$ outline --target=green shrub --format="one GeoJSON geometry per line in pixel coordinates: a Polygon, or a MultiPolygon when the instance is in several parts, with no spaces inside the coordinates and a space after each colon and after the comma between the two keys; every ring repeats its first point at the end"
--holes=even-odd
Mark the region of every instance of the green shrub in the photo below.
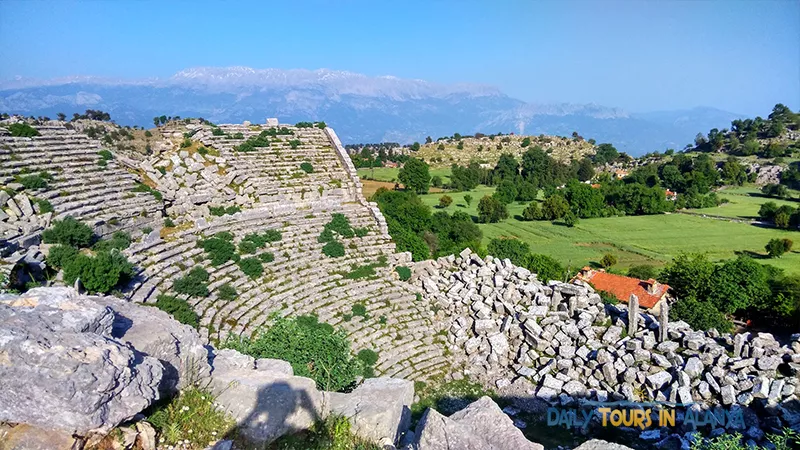
{"type": "Polygon", "coordinates": [[[405,266],[399,266],[395,268],[395,270],[398,274],[401,281],[405,281],[409,280],[411,276],[411,269],[405,266]]]}
{"type": "Polygon", "coordinates": [[[692,297],[685,297],[674,303],[670,311],[672,317],[684,321],[697,330],[706,330],[713,328],[720,332],[728,332],[733,329],[733,325],[724,314],[717,309],[713,304],[707,301],[699,301],[692,297]]]}
{"type": "Polygon", "coordinates": [[[600,295],[601,299],[604,304],[611,305],[615,305],[619,304],[619,300],[617,298],[613,293],[605,291],[599,290],[601,291],[596,291],[598,295],[600,295]]]}
{"type": "Polygon", "coordinates": [[[658,275],[657,270],[654,266],[648,265],[638,265],[636,266],[631,266],[627,272],[629,277],[637,278],[642,280],[655,279],[658,275]]]}
{"type": "Polygon", "coordinates": [[[133,190],[133,192],[143,192],[148,193],[152,195],[159,201],[163,201],[163,195],[158,191],[150,187],[143,183],[138,183],[136,187],[133,190]]]}
{"type": "Polygon", "coordinates": [[[167,217],[164,221],[164,227],[171,228],[175,227],[175,225],[171,218],[167,217]]]}
{"type": "Polygon", "coordinates": [[[242,337],[238,339],[229,339],[224,345],[256,358],[273,358],[287,361],[292,365],[295,375],[313,379],[321,390],[339,391],[352,387],[359,372],[359,363],[352,358],[350,352],[350,345],[343,331],[335,331],[330,325],[318,322],[315,316],[300,316],[292,319],[278,318],[271,327],[257,331],[252,338],[242,337]]]}
{"type": "Polygon", "coordinates": [[[375,365],[379,359],[379,355],[375,351],[368,349],[363,349],[358,352],[356,358],[360,361],[366,366],[370,367],[375,365]]]}
{"type": "Polygon", "coordinates": [[[358,303],[353,305],[352,305],[351,309],[353,317],[354,316],[366,317],[367,315],[367,310],[365,306],[365,305],[358,303]]]}
{"type": "Polygon", "coordinates": [[[50,228],[44,231],[42,235],[42,240],[46,243],[52,244],[57,243],[78,248],[87,247],[90,245],[94,237],[92,230],[89,226],[71,217],[64,218],[66,219],[54,221],[50,228]]]}
{"type": "Polygon", "coordinates": [[[238,263],[240,269],[247,275],[252,279],[257,278],[262,275],[264,271],[262,263],[259,258],[252,257],[247,258],[242,258],[238,263]]]}
{"type": "Polygon", "coordinates": [[[341,257],[345,255],[345,250],[343,244],[337,241],[332,241],[325,244],[322,249],[323,254],[329,257],[341,257]]]}
{"type": "Polygon", "coordinates": [[[231,283],[226,283],[222,285],[217,289],[217,297],[222,300],[227,301],[231,301],[235,299],[238,295],[238,293],[234,287],[229,284],[231,283]]]}
{"type": "Polygon", "coordinates": [[[296,434],[283,436],[271,444],[270,448],[276,450],[295,450],[299,449],[312,450],[380,450],[382,447],[362,438],[356,436],[351,430],[351,426],[347,418],[331,414],[323,421],[319,421],[307,430],[296,434]]]}
{"type": "Polygon", "coordinates": [[[265,263],[269,263],[274,261],[274,254],[270,252],[264,252],[266,253],[261,253],[258,257],[261,261],[265,263]]]}
{"type": "Polygon", "coordinates": [[[300,164],[300,168],[306,173],[310,173],[314,172],[314,169],[312,165],[308,162],[304,162],[300,164]]]}
{"type": "Polygon", "coordinates": [[[55,245],[49,249],[48,255],[46,261],[49,266],[57,269],[62,267],[78,255],[78,250],[74,247],[63,245],[55,245]]]}
{"type": "Polygon", "coordinates": [[[49,185],[48,184],[47,179],[39,175],[26,175],[28,176],[23,176],[18,179],[18,182],[23,185],[24,188],[28,190],[47,189],[49,185]]]}
{"type": "Polygon", "coordinates": [[[104,168],[107,166],[107,161],[103,159],[99,159],[97,163],[98,166],[104,168]]]}
{"type": "Polygon", "coordinates": [[[492,239],[489,243],[487,250],[488,254],[500,259],[509,259],[514,265],[523,265],[530,252],[530,247],[526,242],[513,238],[500,238],[498,239],[492,239]]]}
{"type": "Polygon", "coordinates": [[[214,216],[223,216],[225,213],[225,207],[221,206],[209,206],[209,212],[214,216]]]}
{"type": "Polygon", "coordinates": [[[789,239],[785,238],[781,239],[776,238],[772,239],[766,244],[765,248],[768,254],[772,258],[780,258],[783,254],[788,252],[792,250],[793,245],[793,241],[789,239]]]}
{"type": "Polygon", "coordinates": [[[197,266],[190,270],[189,273],[180,278],[176,279],[173,283],[172,289],[179,294],[183,294],[194,297],[206,297],[210,294],[206,283],[209,279],[209,275],[207,271],[201,267],[197,266]]]}
{"type": "Polygon", "coordinates": [[[51,212],[54,212],[54,208],[52,204],[46,199],[38,199],[38,198],[34,200],[35,204],[37,205],[39,210],[39,214],[43,214],[51,212]]]}
{"type": "Polygon", "coordinates": [[[35,128],[26,123],[21,122],[19,123],[15,123],[8,126],[8,130],[13,137],[32,137],[41,135],[35,128]]]}
{"type": "Polygon", "coordinates": [[[343,237],[350,238],[354,236],[354,232],[351,226],[348,218],[344,215],[340,213],[334,213],[330,222],[327,223],[324,228],[333,232],[337,233],[343,237]]]}
{"type": "Polygon", "coordinates": [[[373,265],[363,265],[356,268],[345,274],[345,278],[350,279],[359,279],[364,278],[371,277],[376,275],[373,265]]]}
{"type": "Polygon", "coordinates": [[[282,235],[281,231],[273,229],[269,229],[271,230],[266,230],[262,235],[266,241],[267,242],[276,242],[281,241],[282,237],[282,235]]]}
{"type": "Polygon", "coordinates": [[[159,432],[159,448],[175,447],[182,448],[206,448],[210,442],[215,442],[232,431],[237,423],[223,411],[215,406],[214,397],[208,392],[191,386],[166,403],[154,407],[147,420],[159,432]]]}
{"type": "Polygon", "coordinates": [[[141,231],[144,235],[146,235],[150,234],[153,230],[153,228],[148,226],[146,226],[142,228],[141,231]]]}
{"type": "Polygon", "coordinates": [[[537,275],[539,280],[544,282],[552,280],[564,281],[567,277],[567,272],[559,262],[550,256],[541,254],[530,254],[524,265],[526,268],[537,275]]]}
{"type": "Polygon", "coordinates": [[[251,254],[255,253],[257,248],[256,244],[251,241],[244,240],[239,243],[239,249],[240,253],[247,254],[251,254]]]}
{"type": "Polygon", "coordinates": [[[608,269],[609,268],[617,263],[617,258],[613,255],[609,253],[607,253],[602,257],[600,261],[600,265],[604,268],[608,269]]]}
{"type": "Polygon", "coordinates": [[[229,215],[232,215],[241,211],[241,210],[242,209],[237,206],[230,206],[225,209],[225,213],[229,215]]]}
{"type": "Polygon", "coordinates": [[[357,237],[366,237],[369,232],[369,228],[365,227],[358,227],[360,228],[355,228],[353,229],[354,233],[357,237]]]}
{"type": "Polygon", "coordinates": [[[233,259],[237,249],[231,241],[223,238],[228,236],[219,237],[220,233],[216,236],[208,239],[198,241],[198,246],[202,248],[206,253],[207,257],[210,259],[213,266],[219,266],[233,259]]]}
{"type": "Polygon", "coordinates": [[[233,234],[230,232],[226,231],[222,231],[215,234],[214,237],[220,239],[230,242],[232,242],[234,238],[233,234]]]}
{"type": "Polygon", "coordinates": [[[113,154],[108,150],[104,149],[98,152],[98,154],[102,160],[106,161],[114,159],[114,158],[113,154]]]}
{"type": "Polygon", "coordinates": [[[199,317],[192,308],[186,301],[170,295],[162,294],[157,297],[155,307],[172,315],[174,319],[181,323],[197,328],[199,324],[199,317]]]}
{"type": "Polygon", "coordinates": [[[92,248],[95,251],[109,251],[112,249],[123,250],[129,247],[131,243],[131,237],[127,232],[119,231],[114,233],[111,239],[105,239],[95,243],[92,248]]]}
{"type": "Polygon", "coordinates": [[[117,251],[102,251],[96,253],[95,257],[79,254],[69,261],[62,261],[64,273],[64,281],[71,286],[78,278],[87,291],[98,293],[108,293],[119,284],[129,279],[134,273],[133,266],[124,255],[117,251]]]}
{"type": "Polygon", "coordinates": [[[209,152],[207,148],[203,146],[199,146],[201,147],[198,147],[197,152],[203,156],[207,155],[209,152]]]}

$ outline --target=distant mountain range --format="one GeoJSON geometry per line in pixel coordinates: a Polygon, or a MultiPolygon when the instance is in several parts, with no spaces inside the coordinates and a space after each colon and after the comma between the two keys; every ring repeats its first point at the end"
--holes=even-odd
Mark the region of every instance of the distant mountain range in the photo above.
{"type": "Polygon", "coordinates": [[[445,85],[388,76],[372,77],[347,71],[256,69],[245,67],[200,67],[181,71],[166,79],[121,79],[81,76],[45,80],[23,78],[0,81],[0,112],[53,117],[60,111],[68,115],[88,109],[99,109],[110,113],[118,124],[152,126],[153,116],[202,117],[217,123],[262,122],[268,117],[277,117],[284,123],[322,119],[335,128],[345,143],[393,141],[405,143],[454,134],[492,133],[545,134],[568,136],[574,131],[588,139],[612,143],[619,149],[633,155],[669,148],[680,149],[692,141],[697,133],[730,126],[731,120],[745,116],[711,108],[631,114],[620,109],[593,104],[533,104],[512,98],[489,86],[469,84],[445,85]]]}

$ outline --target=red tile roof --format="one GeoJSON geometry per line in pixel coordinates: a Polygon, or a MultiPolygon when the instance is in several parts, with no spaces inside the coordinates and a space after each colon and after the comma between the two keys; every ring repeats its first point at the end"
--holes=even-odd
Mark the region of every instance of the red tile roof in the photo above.
{"type": "Polygon", "coordinates": [[[627,303],[631,294],[636,295],[639,300],[640,306],[650,309],[666,294],[669,289],[669,285],[657,283],[656,280],[651,279],[646,281],[634,278],[608,273],[602,270],[595,270],[585,266],[584,268],[575,278],[591,283],[597,291],[605,291],[611,293],[620,301],[627,303]],[[648,288],[652,286],[656,282],[656,290],[652,293],[648,292],[648,288]]]}

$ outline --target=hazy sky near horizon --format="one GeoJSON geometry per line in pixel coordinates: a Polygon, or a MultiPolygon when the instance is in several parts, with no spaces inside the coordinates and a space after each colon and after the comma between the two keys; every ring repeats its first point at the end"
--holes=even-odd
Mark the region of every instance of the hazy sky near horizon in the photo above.
{"type": "Polygon", "coordinates": [[[659,1],[435,1],[330,1],[306,0],[297,2],[127,1],[28,1],[0,0],[0,79],[22,77],[47,78],[75,75],[92,75],[131,78],[167,77],[186,67],[243,65],[256,68],[323,68],[420,79],[441,83],[469,82],[495,86],[510,96],[532,102],[596,103],[637,112],[710,106],[742,114],[766,116],[777,101],[800,110],[800,0],[659,1]]]}

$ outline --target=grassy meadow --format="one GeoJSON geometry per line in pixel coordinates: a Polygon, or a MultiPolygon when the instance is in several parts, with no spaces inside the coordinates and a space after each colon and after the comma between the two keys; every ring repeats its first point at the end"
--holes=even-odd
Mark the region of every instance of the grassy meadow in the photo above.
{"type": "Polygon", "coordinates": [[[751,220],[758,219],[758,211],[762,204],[770,201],[775,203],[779,206],[788,205],[795,208],[800,206],[800,192],[789,190],[793,198],[786,200],[771,198],[764,196],[758,188],[747,186],[741,187],[730,187],[718,192],[720,197],[728,200],[729,202],[718,207],[693,210],[693,212],[742,219],[751,220]]]}
{"type": "MultiPolygon", "coordinates": [[[[705,252],[713,259],[733,258],[740,251],[792,273],[800,273],[800,251],[796,249],[780,258],[767,260],[764,246],[770,239],[789,237],[800,244],[800,233],[761,227],[745,223],[738,223],[685,214],[673,214],[584,219],[573,228],[545,221],[522,221],[519,216],[526,205],[513,202],[509,207],[510,218],[500,223],[479,225],[484,234],[484,244],[496,237],[515,237],[528,242],[533,252],[547,254],[573,268],[596,262],[606,253],[613,253],[618,259],[617,269],[639,264],[664,265],[680,252],[705,252]]],[[[771,199],[763,197],[734,194],[731,189],[731,204],[697,211],[715,215],[756,215],[760,204],[771,199]],[[741,196],[740,204],[733,202],[741,196]]],[[[446,193],[454,199],[445,212],[465,211],[477,218],[477,204],[481,197],[492,193],[494,188],[479,186],[476,190],[469,192],[446,193]],[[469,207],[463,199],[467,193],[473,197],[469,207]]],[[[433,207],[437,206],[442,193],[422,195],[423,202],[433,207]]],[[[739,188],[735,192],[747,193],[758,192],[754,188],[739,188]]]]}

